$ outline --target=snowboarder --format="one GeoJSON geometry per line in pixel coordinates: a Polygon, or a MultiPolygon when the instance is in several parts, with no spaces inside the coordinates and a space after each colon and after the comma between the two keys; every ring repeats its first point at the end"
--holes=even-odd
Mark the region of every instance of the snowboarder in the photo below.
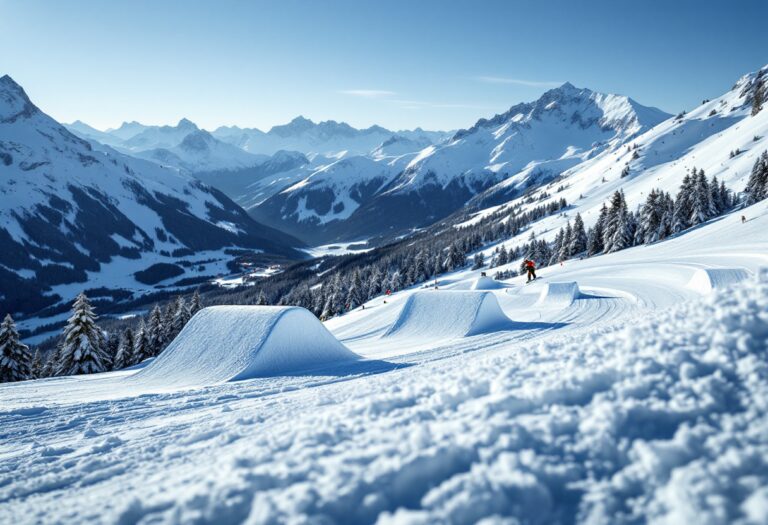
{"type": "Polygon", "coordinates": [[[741,217],[741,221],[742,223],[746,223],[746,218],[743,214],[741,217]]]}
{"type": "Polygon", "coordinates": [[[536,279],[535,269],[536,269],[534,261],[526,259],[524,262],[525,268],[527,272],[528,282],[529,282],[536,279]]]}

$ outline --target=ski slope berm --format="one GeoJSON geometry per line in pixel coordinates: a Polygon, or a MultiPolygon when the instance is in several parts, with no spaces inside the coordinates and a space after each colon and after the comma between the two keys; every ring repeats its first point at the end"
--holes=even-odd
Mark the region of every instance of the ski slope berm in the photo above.
{"type": "Polygon", "coordinates": [[[688,284],[688,288],[703,294],[710,293],[716,289],[731,286],[749,278],[750,274],[745,268],[706,268],[706,269],[697,269],[688,284]]]}
{"type": "Polygon", "coordinates": [[[540,294],[537,304],[541,306],[554,306],[563,307],[570,306],[580,295],[580,290],[577,282],[554,282],[546,283],[540,294]]]}
{"type": "Polygon", "coordinates": [[[300,371],[357,359],[356,355],[339,342],[307,309],[297,307],[257,306],[212,306],[198,312],[164,352],[152,363],[129,380],[173,386],[208,385],[257,377],[265,377],[300,371]]]}
{"type": "Polygon", "coordinates": [[[396,320],[383,336],[416,339],[427,339],[434,340],[464,337],[508,329],[512,328],[512,321],[503,313],[494,294],[490,292],[476,291],[442,291],[433,290],[413,293],[407,300],[396,320]]]}
{"type": "Polygon", "coordinates": [[[489,277],[485,276],[481,276],[474,280],[471,285],[471,290],[492,290],[505,288],[504,284],[489,277]]]}

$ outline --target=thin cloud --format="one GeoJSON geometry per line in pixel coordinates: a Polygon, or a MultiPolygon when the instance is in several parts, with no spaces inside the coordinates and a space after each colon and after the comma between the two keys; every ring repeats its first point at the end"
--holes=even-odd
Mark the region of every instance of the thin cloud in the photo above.
{"type": "Polygon", "coordinates": [[[391,101],[406,109],[440,108],[441,109],[475,109],[484,110],[491,109],[489,106],[473,104],[459,103],[439,103],[414,100],[409,100],[393,99],[391,101]]]}
{"type": "Polygon", "coordinates": [[[479,76],[474,78],[475,80],[481,82],[495,84],[501,84],[518,85],[530,87],[556,87],[562,84],[562,82],[548,81],[541,81],[512,78],[492,76],[479,76]]]}
{"type": "Polygon", "coordinates": [[[375,99],[385,98],[396,95],[396,93],[392,91],[385,90],[365,89],[354,89],[350,90],[341,90],[340,93],[343,94],[362,98],[375,99]]]}

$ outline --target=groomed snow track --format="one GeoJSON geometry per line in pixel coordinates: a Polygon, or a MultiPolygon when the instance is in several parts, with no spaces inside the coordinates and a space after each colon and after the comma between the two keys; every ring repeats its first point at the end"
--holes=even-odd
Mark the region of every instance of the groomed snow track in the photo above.
{"type": "Polygon", "coordinates": [[[511,328],[512,322],[502,311],[495,296],[491,292],[475,291],[441,291],[434,290],[415,293],[408,298],[396,320],[382,337],[399,337],[420,340],[426,339],[435,340],[472,336],[511,328]]]}
{"type": "Polygon", "coordinates": [[[201,386],[245,379],[280,375],[356,359],[359,357],[344,346],[308,310],[297,307],[254,306],[214,306],[202,310],[195,315],[165,351],[147,367],[127,380],[171,386],[201,386]]]}
{"type": "Polygon", "coordinates": [[[696,270],[688,284],[688,288],[703,294],[709,293],[716,289],[733,285],[749,278],[750,274],[746,269],[740,268],[709,268],[696,270]]]}
{"type": "Polygon", "coordinates": [[[569,306],[581,295],[578,283],[574,282],[553,282],[546,283],[538,299],[537,304],[543,306],[551,306],[564,307],[569,306]]]}

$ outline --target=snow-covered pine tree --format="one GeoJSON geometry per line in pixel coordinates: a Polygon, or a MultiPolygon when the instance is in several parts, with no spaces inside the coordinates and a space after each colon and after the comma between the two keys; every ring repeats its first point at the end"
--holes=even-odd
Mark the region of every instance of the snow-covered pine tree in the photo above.
{"type": "Polygon", "coordinates": [[[256,305],[262,306],[268,304],[266,297],[264,294],[263,290],[260,290],[258,296],[257,295],[256,305]]]}
{"type": "Polygon", "coordinates": [[[615,191],[611,198],[610,204],[606,218],[603,227],[603,237],[604,253],[609,253],[611,250],[613,236],[615,236],[618,225],[619,217],[622,213],[623,207],[621,195],[620,191],[615,191]]]}
{"type": "Polygon", "coordinates": [[[150,313],[146,331],[150,353],[152,357],[159,355],[165,347],[165,331],[164,320],[162,311],[158,305],[155,306],[150,313]]]}
{"type": "Polygon", "coordinates": [[[365,302],[365,297],[361,275],[359,270],[355,269],[352,276],[347,297],[347,303],[350,309],[358,307],[365,302]]]}
{"type": "Polygon", "coordinates": [[[199,293],[199,290],[195,290],[189,305],[190,318],[203,308],[201,297],[199,293]]]}
{"type": "Polygon", "coordinates": [[[663,198],[662,194],[655,189],[652,189],[647,198],[641,210],[639,225],[639,240],[645,244],[653,243],[659,240],[662,233],[662,224],[664,211],[663,198]]]}
{"type": "Polygon", "coordinates": [[[0,383],[20,381],[30,378],[32,361],[28,346],[21,343],[19,335],[14,322],[10,314],[7,314],[0,326],[0,383]]]}
{"type": "Polygon", "coordinates": [[[53,351],[49,353],[49,354],[43,367],[41,377],[53,377],[57,375],[57,368],[61,353],[61,342],[59,342],[53,351]]]}
{"type": "Polygon", "coordinates": [[[163,332],[164,346],[171,342],[175,336],[173,328],[173,318],[174,320],[176,306],[174,301],[166,304],[162,311],[163,323],[163,332]]]}
{"type": "Polygon", "coordinates": [[[692,200],[691,215],[689,221],[690,225],[694,226],[705,222],[717,214],[712,199],[710,188],[703,170],[697,171],[695,166],[692,171],[693,196],[692,200]]]}
{"type": "Polygon", "coordinates": [[[569,255],[573,256],[583,253],[587,248],[587,236],[583,220],[579,212],[575,216],[570,243],[569,255]]]}
{"type": "Polygon", "coordinates": [[[57,375],[72,375],[96,373],[106,371],[109,363],[109,359],[105,352],[103,335],[96,324],[96,316],[87,298],[84,293],[80,293],[75,300],[73,307],[73,314],[69,319],[64,330],[62,347],[57,368],[57,375]]]}
{"type": "Polygon", "coordinates": [[[176,337],[182,330],[190,318],[188,306],[187,306],[186,302],[182,296],[178,296],[175,302],[175,309],[172,321],[172,339],[176,337]]]}
{"type": "Polygon", "coordinates": [[[30,373],[30,378],[37,379],[43,377],[43,366],[42,359],[40,354],[39,349],[35,349],[32,361],[30,373]]]}
{"type": "Polygon", "coordinates": [[[132,365],[135,364],[133,359],[134,351],[134,336],[130,326],[123,331],[120,338],[118,347],[113,364],[113,370],[120,370],[132,365]]]}
{"type": "Polygon", "coordinates": [[[722,197],[720,193],[720,184],[716,176],[713,176],[709,183],[710,195],[712,203],[714,207],[715,215],[718,216],[723,213],[724,213],[726,209],[724,205],[722,197]]]}
{"type": "MultiPolygon", "coordinates": [[[[379,295],[382,291],[381,287],[382,281],[382,273],[378,267],[374,267],[374,268],[368,279],[368,297],[369,299],[379,295]]],[[[433,264],[440,264],[440,261],[438,257],[435,257],[433,264]]],[[[442,269],[441,271],[436,273],[442,273],[442,269]]]]}
{"type": "Polygon", "coordinates": [[[108,359],[108,369],[113,369],[114,365],[114,360],[118,349],[120,336],[116,331],[114,331],[109,333],[104,346],[105,352],[108,359]]]}
{"type": "Polygon", "coordinates": [[[500,248],[497,261],[499,266],[500,265],[504,265],[510,262],[509,252],[507,251],[506,247],[503,243],[500,248]]]}
{"type": "Polygon", "coordinates": [[[389,285],[390,290],[393,292],[401,290],[403,288],[404,284],[401,272],[397,269],[392,275],[389,285]]]}
{"type": "Polygon", "coordinates": [[[751,115],[754,116],[758,114],[762,109],[765,97],[764,90],[764,85],[762,76],[758,76],[755,80],[753,89],[752,98],[752,106],[751,115]]]}
{"type": "Polygon", "coordinates": [[[672,226],[673,233],[678,233],[690,227],[690,220],[693,210],[693,198],[694,190],[692,178],[689,174],[686,174],[683,180],[676,198],[674,202],[674,208],[672,226]]]}
{"type": "Polygon", "coordinates": [[[604,249],[605,253],[612,253],[626,248],[631,246],[633,238],[632,224],[629,214],[624,196],[622,192],[616,191],[612,197],[611,204],[603,235],[604,249]]]}
{"type": "Polygon", "coordinates": [[[768,197],[768,149],[762,153],[753,166],[751,173],[744,191],[746,195],[745,205],[752,205],[768,197]]]}
{"type": "Polygon", "coordinates": [[[720,181],[720,193],[723,210],[721,213],[728,211],[733,205],[732,195],[725,185],[725,181],[720,181]]]}
{"type": "Polygon", "coordinates": [[[132,364],[138,364],[153,356],[149,341],[147,326],[144,320],[142,319],[139,325],[139,327],[134,336],[134,341],[132,358],[131,360],[132,364]]]}
{"type": "MultiPolygon", "coordinates": [[[[572,227],[569,220],[564,230],[562,241],[559,252],[552,257],[557,257],[558,261],[563,261],[571,257],[571,245],[573,232],[572,227]]],[[[552,251],[554,252],[554,248],[552,251]]]]}
{"type": "Polygon", "coordinates": [[[485,263],[485,258],[483,253],[481,252],[477,252],[474,256],[473,261],[473,265],[471,269],[475,270],[479,269],[483,267],[485,263]]]}

